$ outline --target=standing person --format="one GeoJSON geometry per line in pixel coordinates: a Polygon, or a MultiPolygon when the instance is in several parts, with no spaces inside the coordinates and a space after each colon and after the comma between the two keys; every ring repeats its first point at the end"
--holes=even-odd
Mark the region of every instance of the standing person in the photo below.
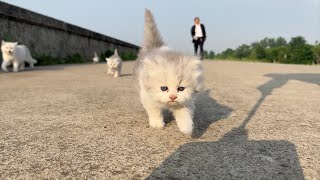
{"type": "Polygon", "coordinates": [[[204,25],[200,23],[200,21],[199,17],[195,17],[194,20],[195,26],[194,24],[191,28],[191,35],[193,39],[192,41],[194,44],[194,53],[196,57],[198,54],[198,48],[200,45],[200,58],[203,59],[203,46],[206,39],[206,34],[205,27],[204,25]]]}

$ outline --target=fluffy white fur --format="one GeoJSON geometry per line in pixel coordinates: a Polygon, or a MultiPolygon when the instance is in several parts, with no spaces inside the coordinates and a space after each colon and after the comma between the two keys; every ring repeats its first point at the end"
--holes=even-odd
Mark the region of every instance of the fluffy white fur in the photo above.
{"type": "Polygon", "coordinates": [[[117,49],[115,49],[114,53],[115,54],[108,58],[106,58],[106,59],[108,67],[108,71],[107,73],[111,75],[115,78],[119,77],[121,74],[122,64],[122,60],[120,56],[118,54],[117,49]]]}
{"type": "Polygon", "coordinates": [[[96,52],[94,52],[93,62],[96,63],[98,63],[100,59],[99,58],[96,52]]]}
{"type": "Polygon", "coordinates": [[[150,11],[146,9],[145,14],[145,21],[144,40],[136,65],[135,71],[139,82],[140,90],[140,95],[141,101],[148,114],[150,126],[156,128],[163,128],[165,124],[163,120],[163,110],[166,109],[172,111],[180,131],[187,134],[191,134],[193,129],[194,98],[195,93],[202,90],[203,80],[203,74],[201,62],[196,56],[189,56],[169,49],[165,45],[158,31],[156,24],[150,11]]]}
{"type": "Polygon", "coordinates": [[[38,62],[34,59],[32,57],[28,49],[25,45],[18,45],[18,43],[16,42],[8,42],[2,41],[2,43],[1,47],[3,59],[2,66],[1,66],[3,71],[8,72],[8,71],[7,67],[13,64],[13,70],[14,72],[18,72],[20,70],[24,70],[25,64],[25,62],[28,62],[31,68],[33,68],[35,63],[37,63],[38,62]]]}

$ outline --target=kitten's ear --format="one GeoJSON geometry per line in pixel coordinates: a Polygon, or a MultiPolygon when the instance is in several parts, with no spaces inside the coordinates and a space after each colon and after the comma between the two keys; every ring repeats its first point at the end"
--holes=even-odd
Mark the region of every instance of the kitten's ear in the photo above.
{"type": "Polygon", "coordinates": [[[118,56],[118,52],[116,48],[114,51],[114,55],[118,56]]]}
{"type": "Polygon", "coordinates": [[[14,45],[18,45],[18,42],[14,42],[14,45]]]}
{"type": "Polygon", "coordinates": [[[110,59],[106,58],[105,57],[105,61],[108,61],[110,59]]]}
{"type": "Polygon", "coordinates": [[[3,45],[6,43],[3,39],[1,43],[3,45]]]}
{"type": "Polygon", "coordinates": [[[159,32],[155,21],[154,20],[152,13],[147,9],[145,9],[145,15],[144,35],[144,39],[141,50],[140,51],[140,55],[142,55],[155,48],[157,48],[161,47],[165,45],[159,32]]]}

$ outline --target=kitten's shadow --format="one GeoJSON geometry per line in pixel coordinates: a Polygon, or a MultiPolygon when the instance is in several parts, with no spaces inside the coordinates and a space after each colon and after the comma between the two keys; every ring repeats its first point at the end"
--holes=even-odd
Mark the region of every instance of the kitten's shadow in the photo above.
{"type": "Polygon", "coordinates": [[[131,76],[134,74],[132,73],[128,73],[127,74],[123,74],[119,75],[122,77],[131,76]]]}
{"type": "MultiPolygon", "coordinates": [[[[195,109],[193,121],[194,121],[194,128],[193,132],[191,136],[194,138],[200,138],[206,131],[209,126],[214,122],[227,117],[230,115],[233,110],[229,107],[220,104],[210,96],[210,90],[205,90],[207,91],[200,92],[196,94],[197,97],[195,101],[195,109]]],[[[166,110],[164,112],[164,119],[165,123],[167,123],[171,122],[174,118],[171,112],[170,112],[166,110]]]]}

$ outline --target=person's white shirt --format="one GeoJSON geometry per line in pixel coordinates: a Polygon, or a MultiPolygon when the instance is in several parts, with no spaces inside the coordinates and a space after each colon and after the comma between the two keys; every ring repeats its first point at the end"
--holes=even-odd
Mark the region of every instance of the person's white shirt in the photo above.
{"type": "Polygon", "coordinates": [[[201,25],[200,24],[196,24],[195,27],[195,37],[199,38],[203,37],[203,33],[201,27],[201,25]]]}

